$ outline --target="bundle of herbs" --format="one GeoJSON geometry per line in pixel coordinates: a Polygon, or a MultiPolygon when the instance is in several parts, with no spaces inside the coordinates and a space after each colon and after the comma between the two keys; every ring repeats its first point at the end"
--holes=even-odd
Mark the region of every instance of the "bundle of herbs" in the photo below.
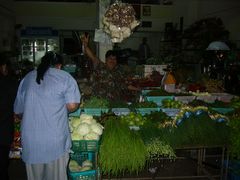
{"type": "Polygon", "coordinates": [[[102,141],[100,146],[99,161],[100,166],[102,173],[115,176],[122,175],[125,173],[137,173],[142,170],[145,165],[146,161],[147,153],[144,143],[139,135],[137,131],[130,130],[127,124],[120,120],[120,117],[116,116],[111,116],[105,123],[105,128],[104,132],[102,136],[102,141]]]}
{"type": "Polygon", "coordinates": [[[174,135],[176,138],[175,144],[177,147],[190,146],[208,146],[225,145],[227,137],[228,137],[227,128],[226,122],[218,122],[214,120],[212,120],[208,113],[203,113],[199,115],[192,115],[187,118],[183,119],[182,120],[180,124],[178,124],[178,126],[174,131],[174,135]]]}
{"type": "Polygon", "coordinates": [[[173,123],[173,120],[160,110],[161,111],[156,112],[152,112],[149,114],[145,114],[144,117],[145,121],[144,126],[141,127],[139,131],[144,142],[146,142],[150,140],[150,139],[154,139],[160,137],[161,135],[169,131],[169,128],[171,128],[173,123]],[[162,128],[163,127],[165,128],[162,128]],[[164,133],[163,132],[164,130],[164,133]]]}
{"type": "Polygon", "coordinates": [[[171,143],[175,141],[174,140],[173,133],[172,132],[175,127],[174,126],[173,120],[169,117],[164,113],[164,112],[161,111],[157,112],[153,112],[144,116],[146,119],[145,125],[141,127],[139,131],[144,142],[146,146],[148,154],[148,159],[150,162],[155,160],[159,160],[160,158],[165,157],[173,158],[175,157],[175,153],[173,149],[171,143]]]}

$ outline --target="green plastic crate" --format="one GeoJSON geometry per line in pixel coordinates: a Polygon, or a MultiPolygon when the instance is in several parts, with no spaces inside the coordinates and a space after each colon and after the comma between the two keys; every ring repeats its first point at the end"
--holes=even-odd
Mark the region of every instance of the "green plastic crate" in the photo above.
{"type": "Polygon", "coordinates": [[[99,149],[99,140],[76,140],[72,141],[72,148],[71,148],[73,152],[97,152],[99,149]]]}
{"type": "Polygon", "coordinates": [[[79,117],[81,113],[81,109],[79,107],[77,110],[71,113],[69,113],[69,116],[72,117],[79,117]]]}
{"type": "Polygon", "coordinates": [[[130,109],[128,108],[112,108],[112,112],[116,115],[126,115],[130,113],[130,109]]]}
{"type": "Polygon", "coordinates": [[[88,160],[92,161],[93,165],[93,169],[85,171],[77,172],[72,172],[68,167],[68,171],[69,179],[72,180],[94,180],[99,179],[100,174],[96,164],[95,153],[73,153],[75,154],[70,154],[70,159],[72,159],[78,162],[79,165],[81,165],[83,161],[88,160]]]}
{"type": "Polygon", "coordinates": [[[84,113],[87,114],[95,116],[101,116],[102,113],[106,113],[110,110],[107,108],[84,108],[84,113]]]}
{"type": "Polygon", "coordinates": [[[147,101],[155,102],[158,106],[161,106],[162,105],[162,101],[166,99],[168,99],[173,100],[174,98],[174,96],[147,96],[145,97],[147,101]]]}
{"type": "Polygon", "coordinates": [[[136,108],[137,113],[139,113],[143,115],[152,113],[153,112],[157,112],[161,109],[159,108],[136,108]]]}
{"type": "Polygon", "coordinates": [[[173,117],[173,118],[179,113],[180,109],[174,108],[161,108],[162,112],[166,113],[169,117],[173,117]]]}
{"type": "Polygon", "coordinates": [[[210,108],[213,110],[221,114],[226,114],[230,112],[234,111],[234,108],[210,108]]]}

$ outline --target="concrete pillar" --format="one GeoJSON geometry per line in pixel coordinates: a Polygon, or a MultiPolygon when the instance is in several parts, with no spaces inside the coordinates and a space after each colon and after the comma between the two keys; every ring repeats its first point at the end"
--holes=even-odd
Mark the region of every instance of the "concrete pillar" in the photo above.
{"type": "MultiPolygon", "coordinates": [[[[101,29],[103,27],[102,23],[102,19],[106,10],[109,6],[111,2],[111,0],[99,0],[98,3],[99,13],[98,11],[99,16],[98,14],[99,29],[101,29]]],[[[105,53],[109,50],[113,48],[113,44],[111,43],[112,44],[103,43],[99,43],[98,46],[98,54],[100,59],[105,62],[105,53]]]]}

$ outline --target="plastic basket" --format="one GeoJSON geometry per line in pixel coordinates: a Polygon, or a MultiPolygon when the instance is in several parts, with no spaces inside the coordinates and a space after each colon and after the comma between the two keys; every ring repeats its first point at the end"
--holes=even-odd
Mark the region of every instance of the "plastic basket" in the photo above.
{"type": "Polygon", "coordinates": [[[179,113],[180,109],[172,108],[161,108],[162,112],[166,113],[168,116],[173,117],[174,117],[179,113]]]}
{"type": "Polygon", "coordinates": [[[69,113],[69,116],[72,117],[79,117],[81,113],[81,109],[80,108],[75,111],[71,113],[69,113]]]}
{"type": "Polygon", "coordinates": [[[210,108],[213,110],[221,114],[226,114],[230,112],[234,111],[234,108],[210,108]]]}
{"type": "Polygon", "coordinates": [[[76,65],[65,65],[63,68],[63,70],[70,73],[74,73],[76,70],[76,65]]]}
{"type": "Polygon", "coordinates": [[[140,113],[142,115],[149,114],[153,112],[157,112],[161,109],[159,108],[136,108],[137,113],[140,113]]]}
{"type": "Polygon", "coordinates": [[[224,165],[227,169],[228,167],[228,180],[240,180],[240,161],[234,160],[230,161],[229,160],[227,164],[225,160],[224,165]],[[227,167],[225,166],[228,165],[227,167]]]}
{"type": "Polygon", "coordinates": [[[68,167],[68,173],[70,180],[94,180],[98,179],[99,174],[96,166],[95,155],[95,153],[76,153],[72,154],[70,154],[70,159],[72,159],[78,162],[79,165],[81,165],[83,161],[88,160],[92,161],[93,165],[93,169],[85,171],[77,172],[72,172],[68,167]]]}
{"type": "Polygon", "coordinates": [[[216,99],[220,101],[227,102],[231,102],[231,101],[235,96],[231,94],[225,93],[212,93],[212,95],[216,96],[216,99]]]}
{"type": "Polygon", "coordinates": [[[146,89],[145,90],[141,90],[141,93],[142,95],[146,95],[148,93],[152,91],[153,91],[155,90],[146,89]]]}
{"type": "Polygon", "coordinates": [[[146,96],[146,100],[149,101],[155,102],[158,106],[161,106],[162,105],[162,101],[166,99],[170,99],[173,100],[174,98],[174,96],[146,96]]]}
{"type": "Polygon", "coordinates": [[[215,100],[218,98],[216,96],[210,95],[205,95],[207,96],[203,95],[198,96],[196,98],[197,100],[201,100],[208,103],[212,103],[216,101],[215,100]]]}
{"type": "Polygon", "coordinates": [[[81,140],[77,141],[76,140],[72,141],[72,148],[71,148],[73,152],[97,152],[99,148],[99,140],[81,140]]]}
{"type": "Polygon", "coordinates": [[[152,91],[158,91],[162,88],[160,87],[146,87],[142,90],[141,91],[142,96],[143,95],[148,95],[146,94],[152,91]]]}
{"type": "Polygon", "coordinates": [[[84,108],[84,113],[95,116],[101,116],[102,113],[106,113],[110,110],[107,108],[84,108]]]}
{"type": "Polygon", "coordinates": [[[183,103],[187,103],[186,104],[193,101],[196,97],[197,96],[176,96],[175,95],[174,100],[179,101],[183,103]]]}
{"type": "Polygon", "coordinates": [[[130,113],[130,109],[128,108],[112,108],[112,112],[116,115],[126,115],[130,113]]]}

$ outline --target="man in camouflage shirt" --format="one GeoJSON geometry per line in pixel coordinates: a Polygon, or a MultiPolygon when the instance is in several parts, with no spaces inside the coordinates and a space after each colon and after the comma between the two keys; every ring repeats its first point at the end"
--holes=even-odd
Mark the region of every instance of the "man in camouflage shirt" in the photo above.
{"type": "Polygon", "coordinates": [[[138,91],[139,89],[131,85],[127,85],[125,81],[124,75],[117,64],[117,55],[115,51],[111,50],[107,51],[106,56],[105,54],[106,62],[104,63],[97,57],[96,56],[89,47],[88,45],[89,39],[89,35],[85,35],[81,37],[81,39],[84,47],[85,53],[88,57],[93,63],[94,67],[92,87],[92,94],[99,97],[106,98],[110,100],[124,100],[124,97],[128,90],[138,91]]]}

